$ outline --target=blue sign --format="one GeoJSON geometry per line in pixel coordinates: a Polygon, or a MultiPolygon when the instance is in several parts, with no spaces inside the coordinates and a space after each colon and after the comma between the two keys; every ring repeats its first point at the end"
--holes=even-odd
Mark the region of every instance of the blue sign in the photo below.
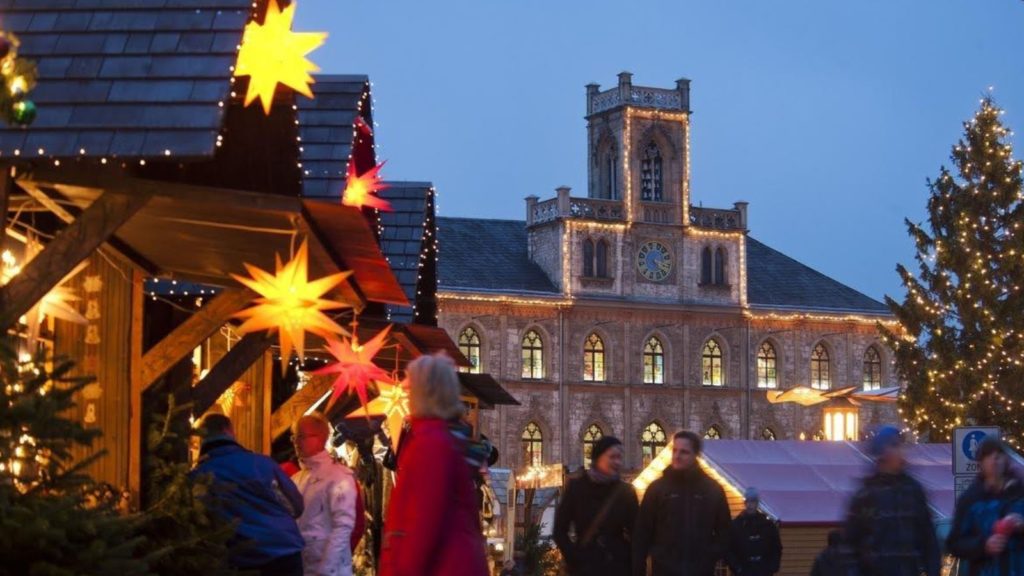
{"type": "Polygon", "coordinates": [[[987,436],[1000,437],[1000,430],[996,427],[987,427],[977,426],[958,428],[954,431],[953,446],[953,471],[955,475],[975,475],[979,470],[979,463],[977,457],[978,449],[987,436]]]}
{"type": "Polygon", "coordinates": [[[961,444],[961,448],[968,461],[977,462],[977,451],[979,446],[988,434],[980,430],[975,430],[966,434],[961,444]]]}

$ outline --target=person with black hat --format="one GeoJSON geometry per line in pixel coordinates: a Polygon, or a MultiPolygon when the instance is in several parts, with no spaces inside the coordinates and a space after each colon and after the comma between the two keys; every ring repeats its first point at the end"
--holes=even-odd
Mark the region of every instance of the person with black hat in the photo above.
{"type": "Polygon", "coordinates": [[[595,443],[591,452],[591,467],[582,474],[569,480],[556,512],[553,533],[554,541],[563,555],[568,573],[572,576],[628,576],[631,570],[630,537],[639,505],[633,486],[620,479],[623,457],[621,441],[611,436],[604,436],[595,443]]]}
{"type": "Polygon", "coordinates": [[[728,563],[733,574],[737,576],[771,576],[778,572],[780,567],[782,548],[778,527],[770,518],[759,509],[760,499],[757,489],[749,486],[744,493],[744,510],[732,521],[732,542],[728,556],[728,563]]]}
{"type": "Polygon", "coordinates": [[[976,459],[979,463],[978,477],[956,503],[953,523],[946,544],[949,553],[969,563],[969,575],[974,576],[1005,576],[1024,573],[1024,485],[1010,465],[1008,451],[1000,440],[988,436],[981,442],[976,452],[976,459]]]}
{"type": "Polygon", "coordinates": [[[901,433],[896,427],[882,426],[868,442],[868,453],[874,461],[874,469],[851,499],[843,534],[846,554],[853,573],[865,576],[939,576],[941,565],[940,552],[931,513],[923,487],[907,473],[901,433]]]}

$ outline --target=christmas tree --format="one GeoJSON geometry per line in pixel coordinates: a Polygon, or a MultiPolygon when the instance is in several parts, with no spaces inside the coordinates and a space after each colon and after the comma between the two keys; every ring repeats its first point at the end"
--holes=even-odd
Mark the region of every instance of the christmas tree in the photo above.
{"type": "Polygon", "coordinates": [[[0,512],[0,574],[97,575],[131,575],[148,573],[147,560],[136,551],[142,539],[134,533],[136,519],[118,512],[119,494],[93,482],[83,471],[99,454],[78,462],[72,462],[72,448],[77,445],[87,446],[99,434],[64,416],[73,405],[73,396],[90,381],[68,377],[71,363],[58,363],[49,371],[47,359],[42,354],[29,361],[19,361],[9,347],[0,346],[0,512]]]}
{"type": "Polygon", "coordinates": [[[885,339],[895,351],[895,367],[907,386],[900,400],[900,411],[911,428],[928,442],[948,442],[955,427],[963,425],[1000,425],[1007,440],[1014,446],[1021,446],[1024,409],[1024,302],[1024,204],[1022,200],[1022,163],[1013,159],[1009,132],[1000,122],[1001,110],[986,96],[974,118],[964,124],[964,136],[952,149],[953,170],[942,167],[937,179],[929,181],[928,224],[906,223],[916,245],[918,269],[916,276],[900,264],[897,268],[907,292],[902,303],[886,299],[901,324],[901,331],[882,329],[885,339]]]}

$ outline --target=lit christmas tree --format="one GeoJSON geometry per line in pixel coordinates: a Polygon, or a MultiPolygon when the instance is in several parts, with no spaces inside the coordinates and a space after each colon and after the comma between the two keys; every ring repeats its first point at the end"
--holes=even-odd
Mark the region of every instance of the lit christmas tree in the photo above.
{"type": "Polygon", "coordinates": [[[929,180],[928,225],[906,222],[916,245],[917,276],[901,265],[896,266],[907,292],[902,303],[886,298],[902,326],[902,334],[883,329],[886,340],[894,350],[896,369],[907,385],[899,405],[905,421],[923,439],[933,442],[949,441],[955,427],[968,424],[1000,426],[1007,440],[1014,446],[1021,446],[1024,409],[1024,298],[1020,288],[1024,282],[1024,206],[1022,194],[1022,162],[1013,160],[1008,131],[999,120],[1003,112],[986,96],[973,120],[964,124],[964,136],[952,151],[953,172],[943,167],[937,180],[929,180]]]}

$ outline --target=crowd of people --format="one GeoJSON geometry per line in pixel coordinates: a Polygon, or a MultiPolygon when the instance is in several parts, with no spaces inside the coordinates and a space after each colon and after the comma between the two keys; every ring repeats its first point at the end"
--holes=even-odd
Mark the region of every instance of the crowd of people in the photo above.
{"type": "MultiPolygon", "coordinates": [[[[779,572],[783,553],[778,525],[760,510],[757,489],[746,490],[744,510],[733,520],[723,488],[704,472],[698,461],[704,441],[688,430],[673,435],[671,465],[639,500],[633,487],[622,479],[623,454],[621,441],[606,435],[593,445],[590,468],[568,481],[556,511],[553,536],[569,576],[712,576],[723,562],[734,576],[770,576],[779,572]]],[[[361,496],[353,472],[326,452],[333,429],[323,417],[314,413],[300,418],[291,430],[299,467],[290,473],[271,458],[248,451],[235,441],[229,418],[215,413],[204,418],[200,460],[193,474],[208,474],[215,478],[208,496],[214,511],[238,523],[229,561],[235,567],[268,576],[351,576],[353,569],[352,553],[361,535],[361,496]]],[[[378,573],[384,576],[486,576],[488,570],[479,514],[478,473],[488,456],[460,421],[464,409],[454,365],[445,357],[424,356],[408,366],[410,420],[397,449],[397,475],[384,522],[378,573]]],[[[811,576],[940,576],[942,555],[925,490],[908,472],[901,433],[887,426],[877,431],[867,445],[875,466],[851,498],[843,528],[828,534],[828,544],[814,562],[811,576]]],[[[1010,464],[1007,447],[991,437],[978,446],[979,476],[957,503],[945,550],[962,563],[961,576],[1024,576],[1024,484],[1010,464]]]]}

